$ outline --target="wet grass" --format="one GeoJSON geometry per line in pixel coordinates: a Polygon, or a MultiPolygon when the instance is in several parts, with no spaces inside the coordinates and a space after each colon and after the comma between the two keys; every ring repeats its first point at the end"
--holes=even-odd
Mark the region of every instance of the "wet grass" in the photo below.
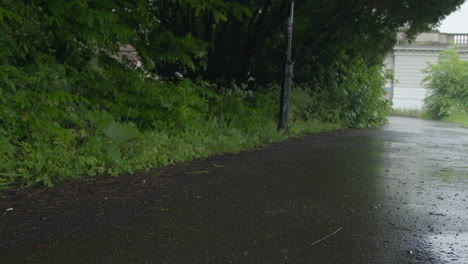
{"type": "Polygon", "coordinates": [[[449,122],[461,124],[465,127],[468,127],[468,113],[461,112],[457,112],[452,114],[448,117],[444,119],[444,120],[449,122]]]}

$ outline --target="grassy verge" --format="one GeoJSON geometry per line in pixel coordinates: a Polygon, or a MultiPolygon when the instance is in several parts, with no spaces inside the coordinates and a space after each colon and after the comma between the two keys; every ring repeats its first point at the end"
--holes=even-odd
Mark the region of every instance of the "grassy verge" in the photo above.
{"type": "Polygon", "coordinates": [[[448,117],[447,117],[442,120],[454,123],[462,124],[464,127],[468,127],[468,113],[462,112],[455,112],[457,113],[453,113],[448,117]]]}
{"type": "Polygon", "coordinates": [[[330,131],[342,127],[338,124],[323,122],[317,120],[297,121],[292,123],[288,134],[278,131],[274,120],[270,120],[249,131],[244,130],[234,127],[212,127],[207,126],[201,129],[197,130],[182,132],[172,135],[162,132],[157,133],[153,132],[148,132],[140,142],[131,144],[132,154],[128,153],[122,161],[120,165],[126,171],[133,171],[137,169],[155,168],[178,162],[191,160],[195,158],[201,158],[224,153],[236,153],[243,150],[248,150],[260,146],[275,142],[279,142],[291,136],[296,137],[308,133],[330,131]]]}
{"type": "Polygon", "coordinates": [[[390,111],[390,116],[411,117],[418,118],[423,118],[423,112],[422,110],[414,109],[409,109],[403,108],[405,109],[392,109],[391,113],[390,111]]]}
{"type": "MultiPolygon", "coordinates": [[[[410,117],[417,118],[427,119],[431,119],[427,113],[421,110],[413,109],[394,109],[390,112],[390,116],[410,117]]],[[[464,126],[464,127],[468,127],[468,113],[462,112],[456,112],[449,115],[449,116],[442,119],[444,121],[460,124],[464,126]]]]}
{"type": "Polygon", "coordinates": [[[117,145],[111,140],[105,141],[108,145],[104,146],[97,142],[95,156],[84,149],[88,146],[65,149],[60,147],[48,146],[43,149],[38,149],[33,152],[34,155],[28,156],[27,167],[18,167],[24,170],[26,174],[8,173],[1,174],[0,188],[8,188],[17,184],[26,185],[33,183],[39,183],[50,187],[56,182],[73,179],[79,179],[86,176],[105,175],[117,176],[121,173],[133,173],[198,158],[203,158],[224,153],[236,153],[240,151],[252,149],[275,142],[279,142],[289,137],[297,137],[308,133],[329,131],[341,128],[341,125],[315,120],[296,121],[292,123],[287,134],[277,130],[275,120],[257,124],[258,126],[249,131],[236,127],[218,127],[205,123],[201,129],[181,131],[177,133],[165,131],[149,131],[140,134],[138,138],[117,145]],[[33,174],[33,170],[39,170],[42,174],[33,174]],[[77,153],[87,152],[82,156],[77,153]]]}

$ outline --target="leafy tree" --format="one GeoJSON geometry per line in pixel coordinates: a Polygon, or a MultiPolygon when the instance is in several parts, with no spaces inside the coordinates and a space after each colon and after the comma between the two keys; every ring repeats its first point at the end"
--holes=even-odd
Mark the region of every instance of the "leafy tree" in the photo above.
{"type": "MultiPolygon", "coordinates": [[[[377,1],[373,0],[351,1],[296,0],[296,26],[294,48],[297,68],[296,81],[303,82],[311,81],[315,68],[332,65],[342,50],[353,56],[365,57],[369,64],[381,63],[376,58],[380,58],[395,44],[397,32],[404,30],[410,37],[435,25],[465,1],[461,0],[438,1],[434,0],[427,1],[409,0],[377,1]]],[[[190,1],[187,9],[176,4],[184,1],[161,1],[174,3],[164,7],[167,13],[174,13],[182,20],[178,23],[172,19],[171,26],[176,28],[179,35],[189,34],[210,44],[208,51],[208,62],[206,70],[200,69],[196,75],[200,74],[207,80],[229,83],[233,81],[244,83],[251,77],[263,84],[280,79],[283,56],[285,35],[284,31],[285,23],[288,13],[289,0],[239,0],[229,2],[231,12],[221,11],[224,18],[214,19],[212,15],[195,12],[193,7],[197,1],[190,1]],[[194,12],[195,16],[189,15],[194,12]]],[[[217,1],[207,1],[212,4],[217,1]]]]}
{"type": "Polygon", "coordinates": [[[423,71],[429,74],[423,81],[430,94],[425,98],[425,110],[431,118],[441,119],[449,116],[455,112],[463,112],[468,113],[468,61],[463,61],[461,60],[456,48],[450,46],[450,48],[442,52],[439,57],[439,61],[435,64],[429,64],[427,68],[423,71]]]}

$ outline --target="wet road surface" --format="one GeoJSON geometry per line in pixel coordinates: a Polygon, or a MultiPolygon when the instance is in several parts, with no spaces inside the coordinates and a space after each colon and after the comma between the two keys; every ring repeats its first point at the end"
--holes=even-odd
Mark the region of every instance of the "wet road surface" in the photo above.
{"type": "MultiPolygon", "coordinates": [[[[27,247],[18,249],[11,255],[0,257],[0,263],[436,263],[468,263],[468,130],[452,124],[407,118],[392,117],[388,126],[376,130],[348,131],[326,138],[312,135],[272,146],[245,156],[226,156],[221,164],[215,164],[216,174],[193,194],[167,208],[160,208],[146,215],[137,217],[121,225],[86,232],[73,238],[48,241],[46,248],[27,247]]],[[[208,170],[193,173],[212,173],[208,170]]]]}

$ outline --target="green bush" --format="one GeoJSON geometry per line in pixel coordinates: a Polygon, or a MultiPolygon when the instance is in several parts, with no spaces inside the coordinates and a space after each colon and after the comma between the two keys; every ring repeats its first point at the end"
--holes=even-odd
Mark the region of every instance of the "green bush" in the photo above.
{"type": "Polygon", "coordinates": [[[456,48],[452,47],[441,53],[438,62],[435,64],[429,64],[427,68],[423,71],[429,74],[423,81],[430,94],[424,100],[425,104],[424,109],[426,111],[430,118],[441,119],[446,118],[457,113],[468,113],[468,61],[461,61],[461,60],[456,48]]]}
{"type": "Polygon", "coordinates": [[[342,54],[331,68],[324,68],[320,69],[319,77],[314,80],[309,87],[312,100],[307,103],[310,108],[308,112],[313,114],[313,116],[322,120],[334,123],[342,123],[345,127],[364,128],[370,128],[380,126],[387,122],[386,116],[389,113],[390,105],[384,89],[385,80],[381,65],[369,66],[362,58],[352,58],[344,54],[342,54]]]}

